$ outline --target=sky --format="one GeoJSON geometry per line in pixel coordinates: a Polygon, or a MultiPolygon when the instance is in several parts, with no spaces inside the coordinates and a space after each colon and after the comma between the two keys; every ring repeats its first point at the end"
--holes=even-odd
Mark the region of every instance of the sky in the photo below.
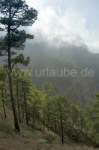
{"type": "Polygon", "coordinates": [[[29,32],[34,34],[36,40],[46,40],[51,44],[58,46],[61,46],[67,44],[65,43],[77,45],[78,46],[83,45],[87,45],[90,51],[94,52],[95,53],[99,53],[99,0],[26,0],[30,7],[33,7],[38,10],[39,16],[38,14],[38,19],[32,27],[28,27],[28,30],[29,32]]]}

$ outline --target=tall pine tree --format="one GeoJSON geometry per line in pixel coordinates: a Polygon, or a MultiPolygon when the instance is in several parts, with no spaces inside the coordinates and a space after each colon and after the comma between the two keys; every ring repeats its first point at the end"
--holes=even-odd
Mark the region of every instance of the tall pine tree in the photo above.
{"type": "Polygon", "coordinates": [[[24,0],[0,0],[0,24],[2,25],[0,28],[0,30],[5,32],[6,34],[5,36],[1,38],[0,43],[0,51],[1,55],[6,55],[8,56],[7,61],[8,71],[9,85],[11,101],[14,118],[14,122],[15,128],[17,131],[20,131],[16,109],[14,95],[13,90],[12,73],[13,65],[12,60],[12,56],[17,53],[16,52],[15,50],[20,50],[24,49],[26,40],[28,39],[32,39],[35,37],[32,35],[28,34],[23,30],[19,30],[19,27],[24,26],[30,26],[34,23],[37,18],[38,13],[37,10],[33,9],[34,8],[29,8],[29,7],[24,0]]]}

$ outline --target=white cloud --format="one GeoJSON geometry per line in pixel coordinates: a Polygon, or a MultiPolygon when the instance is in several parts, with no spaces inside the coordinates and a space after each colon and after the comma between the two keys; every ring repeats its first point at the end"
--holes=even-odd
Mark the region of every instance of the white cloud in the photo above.
{"type": "Polygon", "coordinates": [[[28,3],[29,3],[31,7],[33,2],[34,6],[34,7],[38,9],[39,13],[38,19],[34,25],[30,28],[28,28],[29,31],[34,33],[37,39],[41,40],[41,38],[48,40],[49,43],[52,44],[58,45],[58,46],[64,43],[71,43],[76,45],[85,44],[93,51],[99,52],[99,46],[98,41],[99,35],[94,31],[93,30],[88,28],[87,25],[87,18],[81,15],[82,14],[71,7],[63,11],[62,11],[60,7],[59,8],[60,4],[59,2],[57,7],[56,4],[56,0],[45,0],[40,1],[40,0],[35,1],[33,0],[29,0],[28,3]],[[47,5],[48,3],[49,5],[49,6],[47,5]],[[97,36],[95,35],[97,34],[97,36]]]}

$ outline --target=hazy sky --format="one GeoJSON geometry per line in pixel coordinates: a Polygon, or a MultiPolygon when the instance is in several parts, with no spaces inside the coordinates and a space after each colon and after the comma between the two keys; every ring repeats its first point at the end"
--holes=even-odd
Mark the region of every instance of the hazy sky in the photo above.
{"type": "Polygon", "coordinates": [[[30,6],[35,8],[38,10],[39,14],[38,19],[31,29],[30,26],[28,29],[31,33],[31,31],[35,34],[35,38],[39,39],[40,41],[43,37],[43,39],[47,40],[53,44],[60,45],[64,43],[64,44],[68,42],[68,43],[72,43],[76,45],[86,44],[92,52],[99,52],[99,0],[27,0],[27,2],[30,6]]]}

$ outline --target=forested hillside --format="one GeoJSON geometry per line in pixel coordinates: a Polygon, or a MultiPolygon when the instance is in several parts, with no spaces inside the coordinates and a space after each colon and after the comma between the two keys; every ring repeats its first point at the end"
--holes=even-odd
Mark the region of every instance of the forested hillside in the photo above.
{"type": "Polygon", "coordinates": [[[84,45],[80,46],[70,45],[66,43],[64,46],[58,47],[55,45],[51,45],[47,43],[34,40],[34,35],[27,33],[27,27],[31,27],[35,23],[38,18],[38,11],[32,7],[28,6],[24,0],[0,0],[0,32],[2,33],[0,36],[0,83],[0,149],[9,150],[32,150],[45,150],[49,149],[54,150],[58,149],[61,150],[65,149],[72,150],[84,150],[95,149],[99,148],[99,84],[98,86],[99,78],[99,71],[98,66],[99,60],[99,56],[88,52],[87,47],[84,45]],[[87,73],[85,72],[87,67],[87,73]],[[85,69],[83,74],[83,69],[85,69]]]}
{"type": "Polygon", "coordinates": [[[82,47],[67,45],[64,47],[58,48],[49,46],[47,43],[41,42],[36,42],[38,43],[32,42],[34,43],[27,43],[26,50],[28,49],[28,53],[27,51],[24,52],[25,56],[29,55],[31,59],[28,67],[31,72],[33,76],[33,83],[35,83],[40,88],[43,83],[44,82],[48,82],[52,84],[53,84],[54,87],[56,92],[64,95],[70,101],[79,105],[84,108],[87,105],[91,104],[94,98],[95,98],[94,93],[98,91],[99,89],[98,85],[99,81],[99,71],[98,67],[99,61],[99,55],[94,54],[88,51],[86,47],[82,46],[82,47]],[[76,70],[78,73],[76,77],[68,76],[61,76],[61,70],[65,69],[64,68],[68,69],[69,71],[74,70],[76,70]],[[89,69],[93,69],[95,73],[96,74],[92,77],[87,76],[83,77],[80,75],[81,70],[91,70],[89,69]],[[58,71],[59,76],[55,75],[57,76],[51,77],[51,76],[47,74],[47,68],[49,72],[54,69],[55,71],[59,70],[58,71]],[[44,75],[38,76],[35,75],[35,71],[37,71],[38,75],[39,75],[41,70],[46,70],[44,75]]]}
{"type": "MultiPolygon", "coordinates": [[[[80,142],[79,143],[90,145],[91,143],[94,147],[99,142],[98,135],[99,137],[98,129],[99,119],[98,121],[99,97],[99,93],[96,94],[96,99],[93,104],[92,106],[88,107],[86,111],[83,111],[78,105],[70,103],[65,97],[60,95],[56,95],[52,86],[48,83],[44,83],[42,86],[42,90],[37,89],[35,85],[33,83],[32,85],[31,74],[27,71],[29,70],[20,70],[20,69],[16,67],[12,75],[13,79],[14,94],[16,107],[19,123],[21,124],[25,123],[27,126],[31,126],[34,130],[39,129],[43,131],[47,128],[48,131],[52,131],[56,133],[57,135],[61,136],[61,143],[65,143],[67,138],[67,136],[70,141],[80,142]]],[[[8,80],[6,70],[5,68],[0,68],[0,97],[2,109],[4,114],[2,115],[6,118],[8,117],[7,110],[11,110],[11,107],[8,84],[8,80]]],[[[5,126],[3,129],[2,123],[3,123],[1,118],[1,122],[0,125],[1,125],[0,129],[5,131],[5,126]]]]}

